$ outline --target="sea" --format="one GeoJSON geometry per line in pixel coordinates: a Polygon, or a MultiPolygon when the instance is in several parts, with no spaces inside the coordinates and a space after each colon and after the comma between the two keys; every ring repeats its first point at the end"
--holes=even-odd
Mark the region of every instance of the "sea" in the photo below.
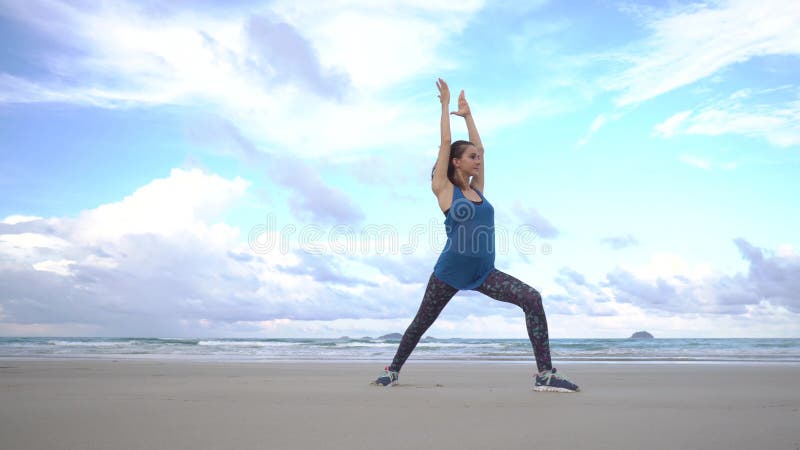
{"type": "MultiPolygon", "coordinates": [[[[261,361],[300,361],[333,362],[374,361],[391,362],[400,341],[397,337],[371,338],[229,338],[53,337],[0,337],[0,358],[27,359],[143,359],[256,362],[261,361]]],[[[800,338],[705,339],[696,338],[674,339],[658,339],[550,339],[551,353],[554,363],[654,363],[695,364],[699,363],[732,364],[784,364],[797,365],[800,361],[800,338]]],[[[527,339],[484,339],[423,337],[408,360],[530,363],[534,360],[531,344],[527,339]]]]}

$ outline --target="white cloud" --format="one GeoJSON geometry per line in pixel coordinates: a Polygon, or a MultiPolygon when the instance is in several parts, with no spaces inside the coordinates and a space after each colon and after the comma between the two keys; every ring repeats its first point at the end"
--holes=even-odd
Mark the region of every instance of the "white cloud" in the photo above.
{"type": "Polygon", "coordinates": [[[737,134],[756,137],[764,137],[772,144],[781,147],[788,147],[800,145],[800,101],[782,107],[757,107],[753,110],[749,111],[737,107],[732,110],[709,108],[699,112],[690,119],[685,128],[685,134],[706,135],[715,136],[725,134],[737,134]]]}
{"type": "Polygon", "coordinates": [[[63,239],[53,236],[49,236],[36,233],[18,233],[16,234],[6,234],[0,235],[0,242],[3,242],[7,248],[31,249],[32,248],[49,248],[54,249],[63,248],[70,244],[63,239]]]}
{"type": "MultiPolygon", "coordinates": [[[[479,103],[470,101],[471,110],[476,111],[476,121],[481,131],[481,136],[490,135],[495,131],[502,128],[523,124],[532,118],[552,116],[568,111],[575,106],[554,97],[550,98],[538,95],[524,96],[520,98],[509,98],[507,102],[499,104],[483,106],[479,103]]],[[[428,123],[426,132],[431,130],[428,123]]],[[[469,101],[469,92],[466,94],[469,101]]]]}
{"type": "Polygon", "coordinates": [[[649,264],[617,268],[607,274],[607,286],[612,288],[616,302],[632,304],[646,311],[670,315],[679,318],[686,314],[717,315],[721,317],[738,318],[749,317],[757,321],[768,315],[785,322],[800,313],[797,293],[800,286],[795,275],[800,267],[800,259],[793,255],[783,256],[754,246],[743,239],[737,237],[734,241],[742,257],[750,265],[746,273],[727,274],[716,270],[710,265],[702,262],[692,265],[679,255],[666,253],[654,255],[649,264]]]}
{"type": "Polygon", "coordinates": [[[683,5],[666,12],[660,11],[645,15],[646,25],[651,31],[651,35],[642,43],[634,47],[621,59],[631,63],[631,67],[605,80],[606,89],[621,91],[616,103],[623,105],[641,102],[713,75],[728,66],[746,61],[755,57],[769,55],[800,55],[800,3],[780,0],[766,0],[757,4],[746,0],[731,0],[683,5]]]}
{"type": "MultiPolygon", "coordinates": [[[[0,102],[65,102],[112,108],[167,104],[209,107],[238,127],[256,151],[276,152],[285,151],[303,157],[341,159],[374,153],[376,146],[401,141],[420,154],[433,142],[437,142],[435,77],[460,68],[462,62],[449,58],[446,52],[484,5],[482,1],[450,2],[383,2],[380,6],[364,1],[308,2],[277,2],[264,6],[226,6],[225,14],[171,6],[155,13],[133,3],[118,2],[84,6],[36,0],[13,6],[8,13],[52,39],[82,51],[66,55],[34,55],[49,75],[33,80],[0,74],[0,102]],[[419,79],[430,78],[430,84],[419,79]]],[[[544,90],[565,91],[547,98],[538,84],[536,94],[519,94],[499,102],[500,106],[474,104],[483,136],[490,137],[496,129],[517,125],[532,117],[552,116],[574,108],[581,101],[564,101],[564,95],[576,95],[581,86],[566,86],[560,74],[544,90]]],[[[509,5],[491,5],[506,10],[509,5]]],[[[538,8],[541,1],[526,7],[538,8]]]]}
{"type": "Polygon", "coordinates": [[[619,113],[619,112],[611,115],[601,114],[596,117],[589,126],[589,130],[586,135],[579,139],[576,145],[580,147],[586,145],[594,134],[602,128],[607,124],[611,122],[616,121],[623,117],[623,113],[619,113]]]}
{"type": "Polygon", "coordinates": [[[35,270],[52,272],[60,275],[67,276],[71,274],[70,265],[74,264],[75,261],[64,259],[60,260],[47,260],[39,262],[32,265],[35,270]]]}
{"type": "Polygon", "coordinates": [[[191,8],[153,16],[146,8],[123,2],[107,3],[97,6],[78,6],[57,2],[32,1],[12,6],[8,13],[69,47],[81,48],[80,54],[41,58],[51,76],[32,81],[5,75],[0,76],[0,101],[13,102],[59,101],[113,108],[142,104],[213,105],[261,146],[292,148],[298,155],[315,156],[373,151],[376,142],[408,141],[410,135],[424,142],[426,133],[435,138],[436,129],[419,122],[426,110],[415,105],[415,98],[391,89],[422,74],[431,74],[430,97],[435,99],[434,77],[444,68],[457,65],[440,53],[440,47],[463,29],[483,2],[400,2],[383,4],[378,8],[371,2],[321,2],[317,4],[280,2],[264,7],[231,7],[222,15],[191,8]]]}
{"type": "Polygon", "coordinates": [[[166,235],[184,234],[188,230],[195,232],[209,232],[208,237],[215,236],[227,241],[228,237],[215,234],[222,233],[235,237],[237,232],[221,224],[216,227],[205,224],[212,219],[217,217],[234,202],[243,196],[250,183],[237,176],[234,180],[223,179],[217,175],[204,173],[198,169],[185,170],[173,169],[169,177],[154,180],[118,202],[102,205],[94,209],[82,212],[74,225],[74,236],[85,242],[93,242],[111,240],[130,234],[152,233],[166,235]]]}
{"type": "MultiPolygon", "coordinates": [[[[81,48],[79,53],[37,59],[50,76],[32,80],[0,74],[0,102],[66,102],[110,108],[165,104],[210,107],[241,129],[243,136],[253,141],[255,151],[291,153],[302,157],[335,159],[374,154],[376,146],[401,141],[420,154],[437,140],[435,78],[462,65],[444,52],[482,8],[484,2],[383,2],[378,9],[374,3],[354,1],[336,2],[278,2],[265,6],[230,7],[222,14],[195,9],[164,8],[170,11],[155,13],[132,3],[118,2],[88,7],[55,2],[30,1],[10,8],[10,14],[68,47],[81,48]]],[[[542,97],[542,86],[537,86],[537,95],[519,94],[483,107],[476,101],[482,135],[490,136],[494,130],[522,123],[532,117],[551,116],[575,107],[576,103],[542,97]]],[[[552,89],[565,88],[555,80],[552,89]]],[[[580,91],[571,85],[568,92],[580,91]]]]}
{"type": "Polygon", "coordinates": [[[595,132],[599,130],[606,122],[607,120],[604,114],[599,114],[601,115],[597,116],[590,126],[590,132],[594,133],[595,132]]]}
{"type": "Polygon", "coordinates": [[[29,222],[42,219],[42,217],[35,216],[17,215],[11,215],[3,219],[1,223],[12,225],[20,223],[29,222]]]}
{"type": "Polygon", "coordinates": [[[704,107],[675,114],[654,128],[653,135],[668,138],[677,134],[717,136],[725,134],[732,134],[765,139],[775,146],[788,147],[800,145],[800,95],[794,86],[785,86],[775,89],[751,90],[740,90],[723,99],[710,101],[704,107]],[[778,90],[783,100],[774,101],[774,95],[778,90]]]}
{"type": "MultiPolygon", "coordinates": [[[[385,320],[413,317],[424,287],[425,277],[400,280],[402,276],[381,273],[385,258],[358,254],[311,255],[293,244],[285,251],[278,249],[262,254],[251,251],[238,229],[219,221],[226,208],[242,201],[249,183],[239,178],[228,179],[196,170],[174,169],[167,178],[154,180],[124,199],[85,211],[75,218],[49,218],[30,223],[4,224],[0,244],[0,302],[4,318],[0,328],[14,334],[29,334],[48,329],[72,329],[74,333],[145,335],[163,336],[246,332],[257,322],[281,320],[326,322],[349,318],[385,320]]],[[[467,303],[449,310],[454,318],[473,313],[476,308],[467,303]]]]}
{"type": "MultiPolygon", "coordinates": [[[[103,331],[101,327],[91,325],[76,323],[22,323],[0,322],[0,334],[7,336],[98,336],[103,331]]],[[[0,314],[0,320],[5,318],[0,314]]]]}
{"type": "Polygon", "coordinates": [[[60,252],[69,247],[70,243],[61,237],[29,232],[11,234],[0,234],[0,253],[7,255],[15,260],[31,261],[34,256],[44,250],[56,252],[60,252]]]}
{"type": "Polygon", "coordinates": [[[680,160],[685,163],[692,166],[702,169],[707,170],[711,168],[711,163],[704,159],[689,155],[684,154],[680,155],[680,160]]]}
{"type": "MultiPolygon", "coordinates": [[[[248,183],[198,171],[173,170],[169,177],[151,182],[122,201],[93,209],[75,218],[53,218],[4,226],[3,242],[18,244],[0,246],[0,332],[7,334],[206,336],[356,336],[400,332],[411,322],[425,287],[425,258],[389,258],[355,255],[309,255],[293,248],[286,252],[253,253],[229,226],[218,222],[224,203],[239,202],[248,183]],[[155,222],[123,222],[133,214],[167,214],[162,231],[155,222]],[[170,217],[158,197],[188,205],[170,217]],[[78,233],[79,229],[99,230],[102,240],[78,233]],[[414,271],[404,282],[395,274],[404,268],[414,271]],[[24,232],[35,225],[40,232],[24,232]],[[154,201],[149,211],[145,200],[154,201]]],[[[790,296],[795,283],[790,275],[798,265],[791,245],[783,245],[776,258],[742,241],[737,244],[751,264],[750,279],[718,273],[704,262],[690,263],[678,254],[655,254],[646,264],[626,266],[608,275],[608,284],[596,283],[571,270],[561,270],[557,282],[564,293],[546,292],[545,302],[554,337],[616,337],[629,334],[631,321],[663,336],[687,333],[697,314],[706,314],[733,323],[746,314],[752,321],[744,330],[773,334],[797,327],[788,320],[796,302],[790,296]],[[762,291],[770,301],[758,303],[762,291]]],[[[470,292],[457,295],[428,334],[441,336],[526,337],[520,308],[470,292]]]]}
{"type": "Polygon", "coordinates": [[[795,250],[793,244],[789,243],[779,245],[777,254],[781,257],[791,257],[795,256],[795,250]]]}
{"type": "Polygon", "coordinates": [[[285,6],[277,4],[277,10],[288,17],[292,24],[305,32],[319,53],[319,59],[323,67],[333,68],[340,67],[344,68],[354,86],[369,91],[382,89],[425,72],[438,63],[448,64],[448,60],[441,61],[441,56],[437,54],[437,46],[451,33],[458,34],[465,24],[457,19],[471,12],[443,12],[441,23],[422,17],[412,9],[400,13],[390,14],[380,11],[358,8],[343,8],[334,4],[324,3],[317,9],[294,10],[295,14],[283,13],[285,6]]]}
{"type": "Polygon", "coordinates": [[[691,110],[687,111],[681,112],[670,117],[662,123],[656,125],[654,131],[654,135],[659,135],[667,138],[675,134],[680,126],[692,112],[691,110]]]}
{"type": "Polygon", "coordinates": [[[674,253],[662,252],[656,252],[651,255],[649,261],[644,264],[636,265],[621,265],[622,268],[634,274],[639,278],[651,281],[655,281],[659,279],[672,279],[683,278],[703,280],[713,274],[710,264],[702,262],[691,264],[684,258],[680,255],[674,253]]]}

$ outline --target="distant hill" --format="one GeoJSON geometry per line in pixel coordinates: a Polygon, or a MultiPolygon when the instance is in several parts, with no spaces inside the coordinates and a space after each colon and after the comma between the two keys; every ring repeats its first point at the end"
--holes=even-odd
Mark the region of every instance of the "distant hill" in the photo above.
{"type": "Polygon", "coordinates": [[[653,335],[646,331],[637,331],[629,338],[634,339],[653,339],[654,337],[653,335]]]}
{"type": "Polygon", "coordinates": [[[403,334],[397,333],[389,333],[391,334],[384,335],[377,338],[377,339],[394,340],[398,340],[402,339],[403,334]]]}

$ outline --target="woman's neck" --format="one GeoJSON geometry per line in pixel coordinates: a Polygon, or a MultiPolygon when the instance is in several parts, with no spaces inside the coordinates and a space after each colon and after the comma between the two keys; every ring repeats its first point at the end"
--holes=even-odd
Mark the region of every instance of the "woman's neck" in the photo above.
{"type": "Polygon", "coordinates": [[[459,174],[455,174],[457,175],[454,177],[457,184],[462,191],[469,191],[470,189],[470,177],[468,176],[459,176],[459,174]]]}

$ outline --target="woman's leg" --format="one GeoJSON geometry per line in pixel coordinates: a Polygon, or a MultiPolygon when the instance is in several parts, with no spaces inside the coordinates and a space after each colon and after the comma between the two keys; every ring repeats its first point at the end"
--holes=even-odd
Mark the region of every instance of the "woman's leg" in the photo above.
{"type": "Polygon", "coordinates": [[[538,291],[512,276],[495,269],[488,277],[482,285],[475,290],[497,300],[511,303],[521,307],[524,312],[527,330],[534,352],[539,372],[552,369],[547,323],[541,297],[538,291]]]}
{"type": "Polygon", "coordinates": [[[443,282],[431,274],[423,299],[415,318],[405,332],[402,338],[398,349],[391,365],[390,370],[399,372],[406,360],[414,349],[425,332],[434,322],[449,301],[459,290],[443,282]]]}

